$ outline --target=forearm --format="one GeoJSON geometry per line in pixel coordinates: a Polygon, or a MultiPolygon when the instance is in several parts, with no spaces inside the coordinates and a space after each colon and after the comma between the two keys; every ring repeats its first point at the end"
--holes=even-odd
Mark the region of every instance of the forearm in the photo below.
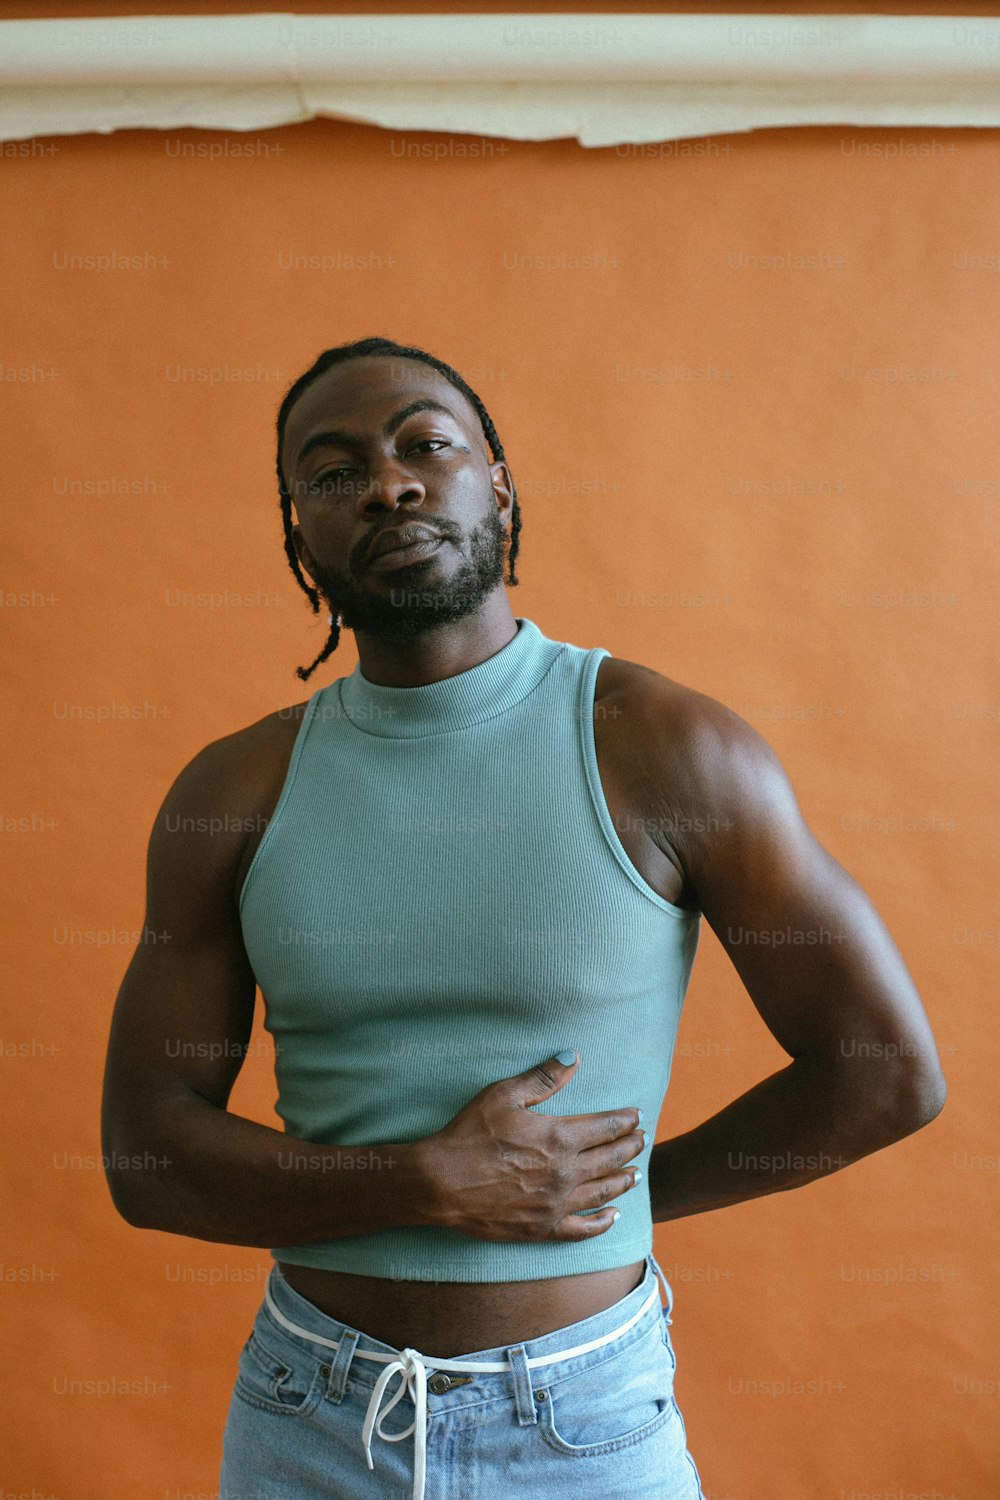
{"type": "Polygon", "coordinates": [[[222,1243],[260,1247],[312,1243],[423,1222],[419,1143],[363,1146],[327,1146],[302,1140],[239,1116],[192,1096],[164,1107],[144,1140],[130,1140],[126,1165],[117,1151],[107,1170],[117,1208],[134,1225],[222,1243]]]}
{"type": "Polygon", "coordinates": [[[857,1085],[835,1069],[824,1070],[796,1061],[760,1083],[697,1128],[654,1146],[648,1165],[652,1220],[663,1222],[800,1186],[839,1170],[911,1133],[926,1121],[894,1107],[890,1093],[860,1103],[857,1085]]]}

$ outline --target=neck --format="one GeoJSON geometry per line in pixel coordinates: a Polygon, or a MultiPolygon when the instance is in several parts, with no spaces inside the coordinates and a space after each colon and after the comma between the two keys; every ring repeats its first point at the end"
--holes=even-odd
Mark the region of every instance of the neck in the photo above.
{"type": "Polygon", "coordinates": [[[355,632],[360,671],[369,683],[392,687],[416,687],[443,680],[469,670],[496,654],[515,637],[518,627],[504,590],[492,594],[476,614],[445,624],[412,639],[399,640],[355,632]]]}
{"type": "Polygon", "coordinates": [[[356,731],[379,739],[415,740],[469,730],[476,731],[479,726],[517,707],[545,676],[555,658],[566,646],[549,640],[532,620],[515,616],[516,631],[509,642],[477,664],[451,676],[417,685],[403,686],[375,684],[366,678],[359,662],[354,671],[321,690],[322,713],[350,720],[356,731]]]}

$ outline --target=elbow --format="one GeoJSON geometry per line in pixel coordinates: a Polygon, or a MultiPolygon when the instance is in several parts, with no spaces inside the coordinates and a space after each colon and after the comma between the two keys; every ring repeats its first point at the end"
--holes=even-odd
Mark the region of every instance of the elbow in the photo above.
{"type": "Polygon", "coordinates": [[[130,1208],[126,1208],[116,1202],[115,1206],[121,1218],[131,1227],[138,1229],[148,1229],[158,1227],[149,1221],[137,1210],[130,1208]]]}
{"type": "Polygon", "coordinates": [[[138,1228],[149,1227],[141,1213],[140,1208],[133,1195],[128,1192],[125,1183],[121,1177],[114,1175],[106,1169],[106,1179],[111,1199],[116,1213],[130,1226],[138,1228]]]}
{"type": "Polygon", "coordinates": [[[900,1079],[895,1116],[900,1138],[909,1135],[931,1123],[941,1112],[947,1099],[947,1083],[939,1064],[935,1061],[909,1071],[900,1079]]]}
{"type": "Polygon", "coordinates": [[[102,1144],[104,1175],[114,1209],[122,1219],[132,1227],[144,1229],[161,1227],[150,1212],[150,1204],[163,1195],[157,1193],[157,1181],[169,1159],[151,1149],[147,1141],[141,1148],[120,1128],[104,1130],[102,1144]]]}
{"type": "Polygon", "coordinates": [[[105,1176],[113,1206],[118,1215],[133,1228],[148,1229],[161,1227],[149,1211],[149,1192],[141,1190],[142,1180],[138,1173],[115,1165],[115,1158],[105,1155],[105,1176]]]}
{"type": "Polygon", "coordinates": [[[837,1066],[827,1071],[811,1069],[811,1086],[815,1093],[817,1078],[829,1089],[827,1107],[847,1138],[863,1148],[864,1153],[881,1149],[914,1133],[930,1123],[941,1113],[947,1097],[947,1084],[936,1057],[894,1058],[887,1068],[884,1053],[880,1052],[862,1066],[849,1069],[837,1066]]]}

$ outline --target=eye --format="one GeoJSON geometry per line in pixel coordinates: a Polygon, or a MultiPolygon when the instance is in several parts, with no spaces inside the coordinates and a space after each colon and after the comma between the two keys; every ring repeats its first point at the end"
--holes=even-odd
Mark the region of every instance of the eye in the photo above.
{"type": "MultiPolygon", "coordinates": [[[[317,493],[322,490],[326,490],[333,482],[339,482],[338,477],[353,472],[351,468],[345,466],[326,471],[309,482],[307,489],[309,493],[317,493]]],[[[419,448],[425,448],[432,445],[450,446],[447,440],[433,439],[426,439],[412,445],[410,451],[419,448]]]]}
{"type": "Polygon", "coordinates": [[[308,485],[306,489],[310,492],[317,492],[330,486],[337,478],[337,476],[351,472],[347,467],[328,471],[323,475],[313,479],[308,485]]]}

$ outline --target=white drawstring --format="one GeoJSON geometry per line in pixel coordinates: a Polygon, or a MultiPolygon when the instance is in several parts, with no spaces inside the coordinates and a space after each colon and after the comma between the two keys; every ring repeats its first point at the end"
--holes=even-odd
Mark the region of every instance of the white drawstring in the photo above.
{"type": "MultiPolygon", "coordinates": [[[[371,1453],[371,1437],[373,1429],[386,1441],[397,1441],[426,1430],[426,1406],[427,1402],[426,1371],[422,1358],[417,1351],[408,1348],[401,1351],[401,1358],[393,1360],[379,1376],[371,1396],[362,1431],[362,1439],[369,1469],[374,1470],[374,1463],[371,1453]],[[415,1407],[415,1419],[413,1424],[402,1432],[390,1434],[383,1431],[381,1424],[384,1417],[400,1399],[408,1388],[415,1407]],[[395,1373],[402,1373],[405,1377],[389,1404],[379,1416],[379,1406],[388,1381],[395,1373]]],[[[414,1500],[423,1500],[425,1482],[426,1444],[415,1435],[414,1500]]]]}
{"type": "MultiPolygon", "coordinates": [[[[451,1359],[434,1360],[411,1348],[406,1348],[393,1355],[355,1349],[353,1356],[387,1364],[374,1387],[363,1424],[362,1439],[369,1469],[374,1470],[371,1443],[373,1432],[386,1441],[399,1441],[413,1435],[415,1443],[413,1500],[424,1500],[426,1461],[427,1401],[427,1368],[482,1373],[497,1373],[511,1369],[511,1361],[478,1361],[451,1359]],[[415,1408],[415,1420],[409,1427],[400,1433],[385,1433],[380,1423],[408,1389],[415,1408]],[[387,1384],[395,1373],[404,1376],[387,1407],[379,1411],[387,1384]]],[[[526,1359],[526,1364],[532,1368],[554,1364],[594,1350],[618,1338],[635,1325],[659,1296],[659,1287],[654,1283],[651,1292],[634,1315],[618,1328],[585,1344],[549,1355],[526,1359]]],[[[288,1320],[275,1303],[268,1283],[265,1289],[265,1300],[272,1314],[283,1327],[311,1341],[336,1351],[340,1343],[315,1334],[288,1320]]]]}

